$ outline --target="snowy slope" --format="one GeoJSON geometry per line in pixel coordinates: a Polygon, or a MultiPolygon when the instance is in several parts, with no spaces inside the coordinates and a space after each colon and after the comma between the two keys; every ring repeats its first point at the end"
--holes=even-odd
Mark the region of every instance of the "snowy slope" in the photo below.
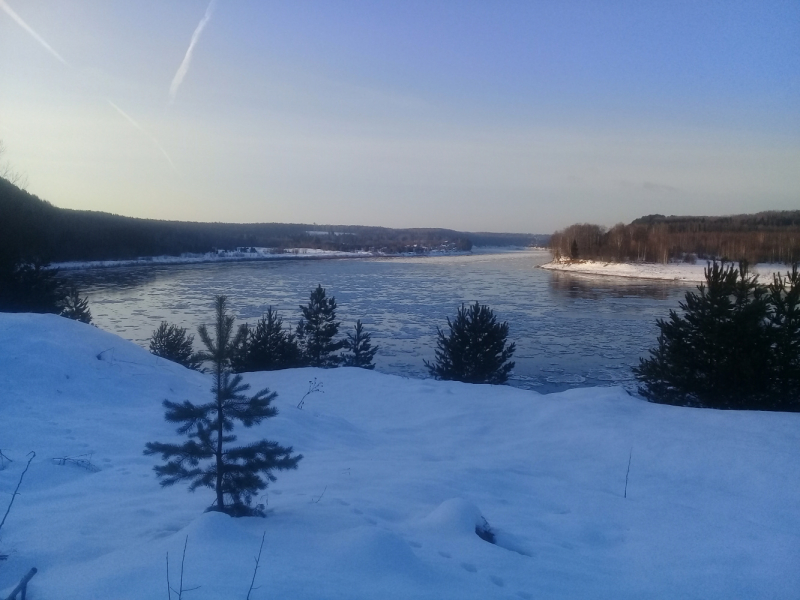
{"type": "Polygon", "coordinates": [[[0,598],[34,565],[40,570],[30,585],[28,599],[149,599],[166,597],[165,554],[169,552],[173,586],[177,582],[181,550],[188,534],[184,585],[202,587],[183,596],[194,600],[245,598],[263,531],[267,540],[252,599],[390,598],[796,598],[800,583],[800,414],[697,410],[655,405],[631,397],[619,388],[586,388],[545,396],[519,389],[408,379],[353,369],[306,369],[246,375],[254,390],[267,385],[278,392],[279,416],[242,435],[272,438],[305,455],[297,471],[280,474],[265,496],[269,517],[237,519],[202,511],[212,500],[211,492],[160,488],[151,469],[156,459],[142,455],[145,442],[180,439],[163,419],[162,399],[206,399],[211,380],[151,355],[134,344],[93,327],[52,316],[0,315],[0,450],[15,461],[0,472],[0,510],[4,511],[31,449],[37,453],[0,537],[0,554],[10,554],[0,565],[0,598]],[[497,546],[481,540],[473,530],[484,517],[497,532],[497,546]],[[96,472],[52,459],[89,453],[96,472]],[[324,393],[309,395],[302,411],[295,408],[314,376],[324,384],[324,393]],[[631,459],[627,499],[623,497],[629,454],[631,459]]]}

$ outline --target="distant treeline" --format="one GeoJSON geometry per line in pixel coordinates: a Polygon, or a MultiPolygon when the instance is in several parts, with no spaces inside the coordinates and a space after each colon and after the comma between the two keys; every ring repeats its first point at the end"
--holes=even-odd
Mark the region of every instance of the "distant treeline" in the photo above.
{"type": "Polygon", "coordinates": [[[219,249],[230,250],[240,247],[295,248],[300,247],[344,251],[370,250],[390,253],[421,252],[425,249],[445,248],[453,250],[470,250],[474,244],[487,245],[534,245],[542,236],[522,234],[472,234],[445,229],[393,229],[381,227],[266,223],[252,224],[206,223],[140,219],[93,211],[82,211],[59,208],[18,188],[0,177],[0,253],[5,257],[12,256],[17,259],[55,262],[75,260],[109,260],[189,253],[204,253],[219,249]]]}
{"type": "Polygon", "coordinates": [[[528,247],[533,246],[542,247],[546,247],[550,239],[550,235],[542,234],[524,234],[502,233],[478,232],[467,232],[460,234],[465,236],[476,246],[509,246],[528,247]]]}
{"type": "Polygon", "coordinates": [[[753,214],[718,217],[701,217],[650,215],[635,220],[628,225],[618,224],[609,229],[593,224],[576,224],[552,234],[549,247],[557,257],[615,261],[667,262],[677,260],[687,261],[717,259],[736,261],[744,259],[751,263],[768,262],[791,263],[800,260],[800,211],[771,211],[753,214]]]}

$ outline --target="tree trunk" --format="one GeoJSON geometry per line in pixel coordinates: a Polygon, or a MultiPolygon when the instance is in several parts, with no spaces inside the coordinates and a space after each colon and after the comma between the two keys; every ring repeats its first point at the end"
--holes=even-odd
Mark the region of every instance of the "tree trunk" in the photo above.
{"type": "Polygon", "coordinates": [[[222,372],[222,364],[221,361],[217,363],[216,393],[217,409],[218,412],[217,417],[218,422],[217,427],[217,433],[218,437],[217,441],[216,460],[216,490],[218,510],[223,511],[224,507],[223,486],[223,415],[221,378],[222,372]]]}

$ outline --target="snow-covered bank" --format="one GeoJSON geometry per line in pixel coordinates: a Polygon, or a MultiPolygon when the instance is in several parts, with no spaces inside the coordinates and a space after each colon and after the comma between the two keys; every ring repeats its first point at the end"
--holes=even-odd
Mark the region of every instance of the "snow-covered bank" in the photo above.
{"type": "MultiPolygon", "coordinates": [[[[51,263],[48,267],[64,271],[103,268],[155,265],[177,265],[224,262],[332,259],[396,258],[412,258],[462,256],[469,256],[473,254],[490,254],[511,253],[532,250],[528,248],[514,247],[477,247],[470,251],[444,250],[439,249],[427,250],[422,253],[411,252],[405,253],[391,253],[376,251],[335,251],[307,248],[290,248],[279,251],[269,248],[253,248],[254,252],[230,251],[209,252],[202,254],[185,253],[178,256],[166,256],[141,257],[134,259],[83,261],[70,261],[51,263]]],[[[544,250],[537,248],[533,250],[544,250]]]]}
{"type": "Polygon", "coordinates": [[[360,251],[353,252],[333,251],[304,248],[295,248],[278,251],[268,248],[253,248],[254,252],[234,251],[223,251],[200,254],[185,253],[179,256],[165,256],[143,257],[125,260],[81,261],[73,261],[54,263],[50,267],[67,270],[148,265],[189,264],[200,263],[244,261],[285,260],[300,260],[334,258],[367,258],[385,255],[380,253],[360,251]]]}
{"type": "Polygon", "coordinates": [[[134,344],[90,326],[53,316],[0,315],[0,449],[15,461],[0,472],[0,509],[4,509],[31,449],[37,453],[0,537],[0,552],[10,555],[0,566],[0,598],[33,566],[40,570],[29,586],[30,598],[94,598],[149,599],[163,597],[167,551],[175,586],[184,540],[188,536],[184,586],[202,586],[187,596],[204,600],[245,598],[262,533],[267,537],[252,599],[269,598],[460,598],[794,598],[800,586],[800,462],[800,414],[710,411],[648,404],[615,388],[586,388],[545,396],[519,389],[408,379],[354,369],[304,369],[246,375],[254,390],[267,386],[277,391],[280,414],[239,439],[272,438],[306,455],[297,471],[280,474],[265,496],[269,517],[237,519],[201,511],[212,501],[210,490],[188,494],[183,486],[161,489],[151,469],[156,459],[141,455],[145,442],[181,439],[163,419],[162,399],[207,399],[210,378],[155,357],[134,344]],[[497,546],[479,539],[473,529],[484,517],[497,532],[497,546]],[[324,383],[324,393],[307,397],[304,411],[295,408],[314,376],[324,383]],[[96,471],[51,459],[89,455],[96,471]],[[629,457],[628,498],[623,498],[629,457]]]}
{"type": "MultiPolygon", "coordinates": [[[[595,261],[587,260],[563,261],[555,260],[539,267],[543,269],[584,274],[644,279],[663,280],[691,283],[698,283],[704,281],[704,269],[708,266],[706,262],[699,261],[695,264],[681,263],[627,263],[595,261]]],[[[751,267],[752,272],[758,274],[761,281],[767,283],[771,282],[774,273],[784,273],[792,268],[786,265],[776,264],[759,264],[751,267]]]]}

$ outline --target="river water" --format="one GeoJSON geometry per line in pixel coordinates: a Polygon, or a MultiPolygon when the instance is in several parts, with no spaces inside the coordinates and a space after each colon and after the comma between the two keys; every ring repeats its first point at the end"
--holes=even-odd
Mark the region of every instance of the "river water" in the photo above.
{"type": "Polygon", "coordinates": [[[632,391],[637,388],[630,369],[657,342],[656,318],[666,318],[670,309],[676,309],[688,287],[675,283],[567,274],[534,268],[550,260],[546,251],[506,251],[479,249],[469,255],[375,259],[293,260],[104,268],[64,273],[88,296],[95,325],[147,347],[149,337],[163,319],[195,331],[199,324],[212,322],[212,304],[215,294],[228,295],[232,311],[240,321],[254,323],[270,304],[280,312],[286,325],[295,325],[313,287],[320,283],[337,302],[342,334],[360,318],[379,349],[375,362],[377,371],[412,377],[427,377],[423,359],[432,360],[436,342],[436,326],[446,328],[446,317],[453,317],[461,303],[487,303],[510,328],[509,340],[516,342],[515,369],[509,384],[546,393],[579,386],[621,385],[632,391]]]}

